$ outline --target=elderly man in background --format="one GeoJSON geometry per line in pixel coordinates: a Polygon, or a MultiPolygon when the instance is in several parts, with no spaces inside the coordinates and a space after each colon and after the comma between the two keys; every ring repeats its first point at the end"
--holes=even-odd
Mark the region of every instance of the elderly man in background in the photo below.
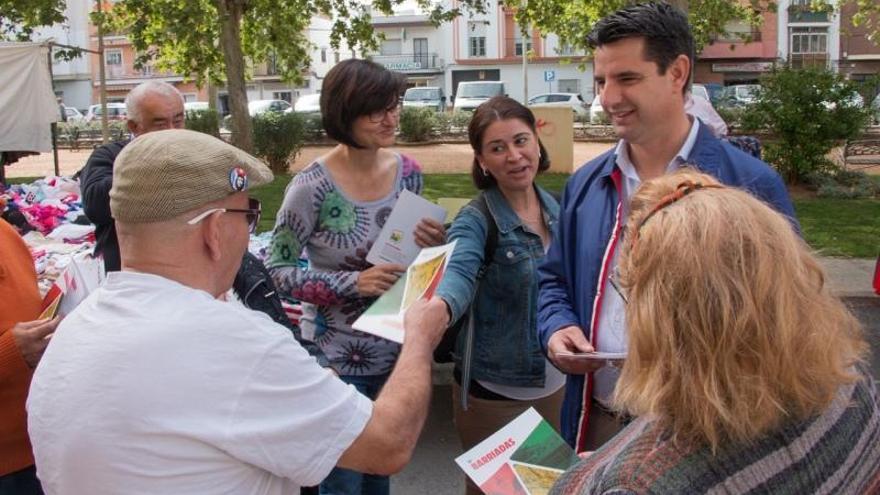
{"type": "Polygon", "coordinates": [[[110,201],[120,240],[122,271],[109,273],[106,282],[62,321],[35,375],[28,401],[29,431],[33,440],[38,475],[47,493],[88,493],[287,494],[322,480],[335,465],[364,472],[390,475],[408,463],[426,417],[430,398],[432,353],[445,327],[426,307],[434,302],[419,302],[405,316],[406,335],[396,367],[374,403],[312,360],[284,327],[226,297],[260,213],[259,202],[248,196],[247,189],[272,181],[271,171],[255,158],[213,137],[187,130],[166,130],[137,137],[118,157],[110,201]]]}
{"type": "Polygon", "coordinates": [[[33,454],[27,433],[25,402],[33,371],[40,359],[58,322],[58,318],[37,320],[41,305],[41,298],[38,290],[36,273],[30,252],[16,230],[4,220],[0,219],[0,304],[0,488],[0,495],[39,495],[43,493],[35,474],[33,454]]]}
{"type": "MultiPolygon", "coordinates": [[[[95,149],[80,174],[80,180],[84,210],[89,220],[96,225],[96,243],[95,254],[103,257],[106,271],[118,271],[120,267],[119,247],[114,222],[111,215],[109,193],[111,188],[114,163],[117,157],[130,140],[108,143],[95,149]]],[[[130,91],[126,98],[127,127],[133,138],[157,130],[184,128],[185,119],[184,98],[174,86],[160,81],[150,81],[138,85],[130,91]]]]}

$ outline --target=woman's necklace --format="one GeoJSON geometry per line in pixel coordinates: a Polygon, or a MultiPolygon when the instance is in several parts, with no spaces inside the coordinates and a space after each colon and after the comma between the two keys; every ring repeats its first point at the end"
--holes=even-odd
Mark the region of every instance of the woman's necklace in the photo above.
{"type": "Polygon", "coordinates": [[[532,213],[531,217],[537,217],[535,218],[526,218],[526,216],[520,216],[520,219],[528,226],[532,228],[532,230],[538,233],[542,232],[545,226],[544,217],[543,213],[539,205],[535,209],[537,214],[532,213]]]}

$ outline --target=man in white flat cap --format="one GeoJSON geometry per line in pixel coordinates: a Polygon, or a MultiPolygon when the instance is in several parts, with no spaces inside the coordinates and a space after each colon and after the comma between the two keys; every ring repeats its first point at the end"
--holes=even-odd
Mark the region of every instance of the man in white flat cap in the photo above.
{"type": "Polygon", "coordinates": [[[442,322],[424,320],[421,301],[406,316],[406,335],[399,361],[375,403],[316,364],[284,328],[262,314],[225,300],[260,212],[259,203],[248,196],[248,189],[271,182],[273,174],[259,160],[209,135],[183,130],[167,130],[144,134],[125,147],[115,163],[110,203],[120,242],[122,271],[109,273],[107,281],[61,323],[34,377],[28,402],[29,426],[39,476],[46,493],[131,494],[183,493],[190,494],[289,494],[323,479],[334,465],[376,474],[393,474],[407,464],[427,414],[430,391],[431,354],[444,329],[442,322]]]}

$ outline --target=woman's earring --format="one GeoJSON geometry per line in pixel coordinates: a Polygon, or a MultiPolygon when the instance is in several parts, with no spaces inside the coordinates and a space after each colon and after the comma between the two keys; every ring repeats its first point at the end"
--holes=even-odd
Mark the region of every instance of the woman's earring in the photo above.
{"type": "Polygon", "coordinates": [[[489,173],[486,168],[482,167],[481,168],[482,172],[485,177],[489,177],[489,173]]]}

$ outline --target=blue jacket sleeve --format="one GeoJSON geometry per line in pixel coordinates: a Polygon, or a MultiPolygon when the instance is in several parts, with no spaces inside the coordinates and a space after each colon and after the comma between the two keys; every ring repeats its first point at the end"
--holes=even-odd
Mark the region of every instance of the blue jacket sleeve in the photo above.
{"type": "Polygon", "coordinates": [[[575,255],[569,251],[569,236],[575,236],[574,232],[567,232],[567,226],[576,224],[574,209],[569,207],[568,200],[573,181],[569,180],[564,190],[560,205],[559,219],[553,233],[553,239],[543,263],[539,265],[538,270],[539,286],[537,316],[537,330],[542,349],[546,355],[547,349],[547,343],[552,335],[558,330],[568,326],[580,324],[576,313],[570,299],[569,284],[575,281],[570,280],[565,268],[565,257],[575,255]]]}
{"type": "Polygon", "coordinates": [[[772,172],[763,180],[759,181],[757,195],[777,211],[788,218],[793,227],[798,234],[802,233],[788,192],[780,176],[776,172],[772,172]]]}
{"type": "Polygon", "coordinates": [[[457,321],[466,311],[473,299],[476,289],[476,276],[484,260],[487,237],[487,221],[479,211],[470,206],[465,206],[456,217],[447,234],[449,241],[456,240],[456,245],[443,278],[437,290],[436,295],[443,299],[450,308],[451,316],[450,324],[457,321]]]}

